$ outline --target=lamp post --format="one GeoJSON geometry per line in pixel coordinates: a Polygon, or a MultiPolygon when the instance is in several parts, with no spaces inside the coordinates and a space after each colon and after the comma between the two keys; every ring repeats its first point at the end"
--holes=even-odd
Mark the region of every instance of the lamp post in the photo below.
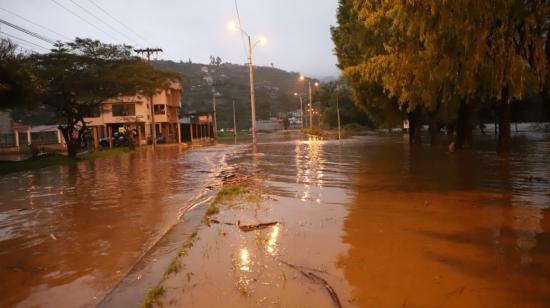
{"type": "Polygon", "coordinates": [[[256,119],[255,104],[254,81],[254,75],[252,57],[252,53],[254,48],[259,44],[265,44],[265,38],[261,38],[253,44],[251,36],[239,25],[235,23],[231,23],[229,27],[231,31],[240,30],[241,34],[246,36],[248,40],[248,58],[249,72],[250,86],[251,108],[251,118],[252,130],[253,144],[256,144],[257,140],[256,135],[256,119]]]}
{"type": "MultiPolygon", "coordinates": [[[[311,130],[313,126],[313,115],[312,94],[312,90],[311,81],[312,80],[308,79],[309,93],[309,124],[311,130]]],[[[305,76],[301,75],[300,78],[301,82],[305,80],[305,76]]],[[[315,87],[318,87],[320,85],[318,84],[320,83],[316,82],[314,83],[315,87]]]]}
{"type": "Polygon", "coordinates": [[[217,138],[217,121],[216,104],[216,97],[219,97],[221,94],[217,92],[214,92],[213,95],[213,106],[214,126],[214,136],[216,140],[217,138]]]}
{"type": "Polygon", "coordinates": [[[304,124],[303,109],[303,105],[302,94],[300,93],[294,93],[294,95],[299,97],[300,103],[300,114],[301,122],[301,126],[302,130],[304,128],[304,124]]]}

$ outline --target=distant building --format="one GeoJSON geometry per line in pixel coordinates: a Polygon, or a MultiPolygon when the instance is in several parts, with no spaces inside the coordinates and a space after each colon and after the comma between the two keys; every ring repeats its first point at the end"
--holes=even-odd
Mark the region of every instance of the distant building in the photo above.
{"type": "Polygon", "coordinates": [[[206,113],[197,113],[193,111],[185,114],[180,117],[180,127],[181,137],[180,142],[185,143],[190,143],[199,141],[210,141],[216,137],[214,130],[214,116],[212,112],[206,113]]]}
{"type": "MultiPolygon", "coordinates": [[[[89,127],[95,131],[93,133],[95,138],[103,138],[111,136],[115,132],[122,132],[127,128],[131,129],[136,131],[138,144],[144,144],[150,139],[152,132],[151,105],[148,98],[140,95],[109,99],[103,102],[98,110],[94,112],[84,119],[89,127]]],[[[172,83],[169,89],[165,90],[153,96],[154,117],[157,134],[162,134],[168,142],[176,142],[178,130],[178,117],[181,104],[181,98],[182,88],[180,83],[172,83]]]]}

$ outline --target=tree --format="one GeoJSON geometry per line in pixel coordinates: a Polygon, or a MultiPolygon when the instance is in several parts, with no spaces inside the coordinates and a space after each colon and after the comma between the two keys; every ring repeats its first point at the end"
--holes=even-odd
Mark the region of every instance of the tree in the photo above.
{"type": "Polygon", "coordinates": [[[343,79],[322,84],[319,92],[318,97],[323,107],[322,122],[330,127],[337,127],[337,100],[340,109],[341,125],[349,124],[353,123],[366,126],[373,126],[373,124],[366,113],[355,105],[352,99],[351,91],[343,79]]]}
{"type": "Polygon", "coordinates": [[[105,44],[95,40],[77,38],[73,43],[58,43],[55,50],[49,53],[41,55],[33,55],[28,62],[38,82],[38,89],[37,94],[40,102],[48,106],[54,111],[56,119],[61,123],[59,127],[65,139],[70,157],[75,157],[79,148],[79,143],[87,129],[87,124],[83,118],[99,108],[102,102],[108,99],[123,96],[133,96],[139,94],[145,96],[149,96],[166,87],[170,80],[177,81],[181,79],[179,74],[154,68],[142,60],[132,55],[132,50],[130,46],[105,44]]]}
{"type": "Polygon", "coordinates": [[[17,45],[8,39],[0,39],[0,109],[6,109],[21,106],[29,106],[33,101],[33,96],[36,85],[29,70],[24,64],[26,56],[16,52],[17,45]]]}
{"type": "MultiPolygon", "coordinates": [[[[464,1],[403,1],[341,0],[338,15],[339,26],[333,30],[333,36],[340,65],[358,97],[379,86],[389,99],[386,103],[394,104],[394,99],[400,110],[407,110],[412,127],[419,127],[417,121],[423,110],[429,115],[432,128],[440,107],[444,106],[448,111],[457,104],[457,141],[459,146],[469,144],[471,137],[473,107],[475,103],[498,103],[501,130],[499,130],[499,151],[507,152],[510,135],[509,131],[510,103],[522,99],[527,87],[527,80],[534,80],[541,92],[544,88],[548,73],[548,61],[547,52],[550,5],[548,1],[493,0],[489,1],[468,0],[464,1]]],[[[411,139],[416,134],[411,128],[411,139]]]]}
{"type": "Polygon", "coordinates": [[[386,53],[384,42],[384,37],[388,35],[389,29],[365,27],[360,20],[358,8],[353,0],[340,0],[337,16],[338,26],[331,28],[332,39],[335,44],[335,50],[338,60],[338,66],[342,71],[342,75],[352,90],[352,98],[356,105],[366,112],[371,120],[379,127],[390,128],[400,125],[403,119],[403,114],[396,99],[389,96],[385,92],[380,74],[371,74],[364,68],[367,60],[386,53]]]}

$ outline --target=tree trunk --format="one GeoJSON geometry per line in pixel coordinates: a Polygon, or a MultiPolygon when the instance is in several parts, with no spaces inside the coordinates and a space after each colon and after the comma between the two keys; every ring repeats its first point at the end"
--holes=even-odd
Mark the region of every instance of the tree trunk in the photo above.
{"type": "Polygon", "coordinates": [[[128,143],[129,150],[133,151],[134,149],[135,151],[135,143],[134,134],[134,130],[130,129],[127,129],[128,143]]]}
{"type": "Polygon", "coordinates": [[[503,95],[503,99],[500,104],[498,108],[498,141],[497,152],[500,154],[507,155],[509,151],[511,133],[510,120],[511,103],[509,103],[507,99],[503,95]]]}
{"type": "Polygon", "coordinates": [[[421,144],[421,133],[420,135],[421,130],[420,111],[418,108],[413,111],[408,113],[409,125],[409,143],[412,144],[421,144]]]}
{"type": "Polygon", "coordinates": [[[430,143],[432,146],[436,144],[437,143],[437,139],[439,132],[439,131],[436,118],[435,113],[430,113],[429,118],[429,128],[431,137],[430,142],[430,143]]]}
{"type": "Polygon", "coordinates": [[[466,99],[460,103],[458,115],[455,144],[455,148],[461,150],[459,149],[471,148],[473,139],[472,134],[473,127],[472,120],[472,116],[473,106],[468,99],[466,99]]]}

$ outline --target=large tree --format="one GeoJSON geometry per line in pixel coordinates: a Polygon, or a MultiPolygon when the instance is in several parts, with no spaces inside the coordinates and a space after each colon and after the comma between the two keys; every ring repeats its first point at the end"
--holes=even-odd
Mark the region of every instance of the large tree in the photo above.
{"type": "Polygon", "coordinates": [[[340,65],[356,92],[367,92],[364,84],[376,83],[390,99],[395,99],[402,110],[407,110],[413,126],[421,109],[433,119],[443,104],[447,111],[457,105],[458,127],[457,133],[459,145],[471,139],[471,115],[474,103],[498,103],[500,123],[499,151],[507,151],[509,135],[510,102],[523,99],[529,80],[534,80],[541,91],[548,73],[548,56],[544,48],[548,41],[549,13],[549,2],[545,0],[536,1],[504,0],[477,1],[473,0],[455,1],[441,1],[435,0],[417,1],[341,0],[338,18],[339,26],[332,32],[340,65]],[[350,29],[350,25],[360,33],[367,33],[362,39],[350,29]]]}
{"type": "Polygon", "coordinates": [[[130,46],[105,44],[95,40],[77,38],[74,42],[57,44],[56,49],[47,54],[33,55],[28,62],[38,82],[37,96],[40,102],[50,107],[54,112],[67,145],[69,156],[75,157],[79,148],[79,143],[87,128],[87,124],[83,119],[88,115],[99,109],[102,102],[108,99],[123,96],[133,96],[139,94],[147,97],[167,87],[170,81],[178,81],[182,78],[178,73],[154,68],[139,58],[132,55],[132,50],[130,46]]]}
{"type": "Polygon", "coordinates": [[[335,44],[335,50],[338,60],[338,66],[342,71],[343,76],[352,90],[352,96],[355,103],[368,114],[369,118],[374,121],[377,126],[390,128],[402,123],[403,117],[396,100],[385,93],[380,76],[369,73],[365,68],[365,64],[369,59],[385,53],[384,38],[389,28],[366,28],[359,18],[359,12],[353,0],[340,0],[337,16],[338,26],[331,28],[332,38],[335,44]]]}

